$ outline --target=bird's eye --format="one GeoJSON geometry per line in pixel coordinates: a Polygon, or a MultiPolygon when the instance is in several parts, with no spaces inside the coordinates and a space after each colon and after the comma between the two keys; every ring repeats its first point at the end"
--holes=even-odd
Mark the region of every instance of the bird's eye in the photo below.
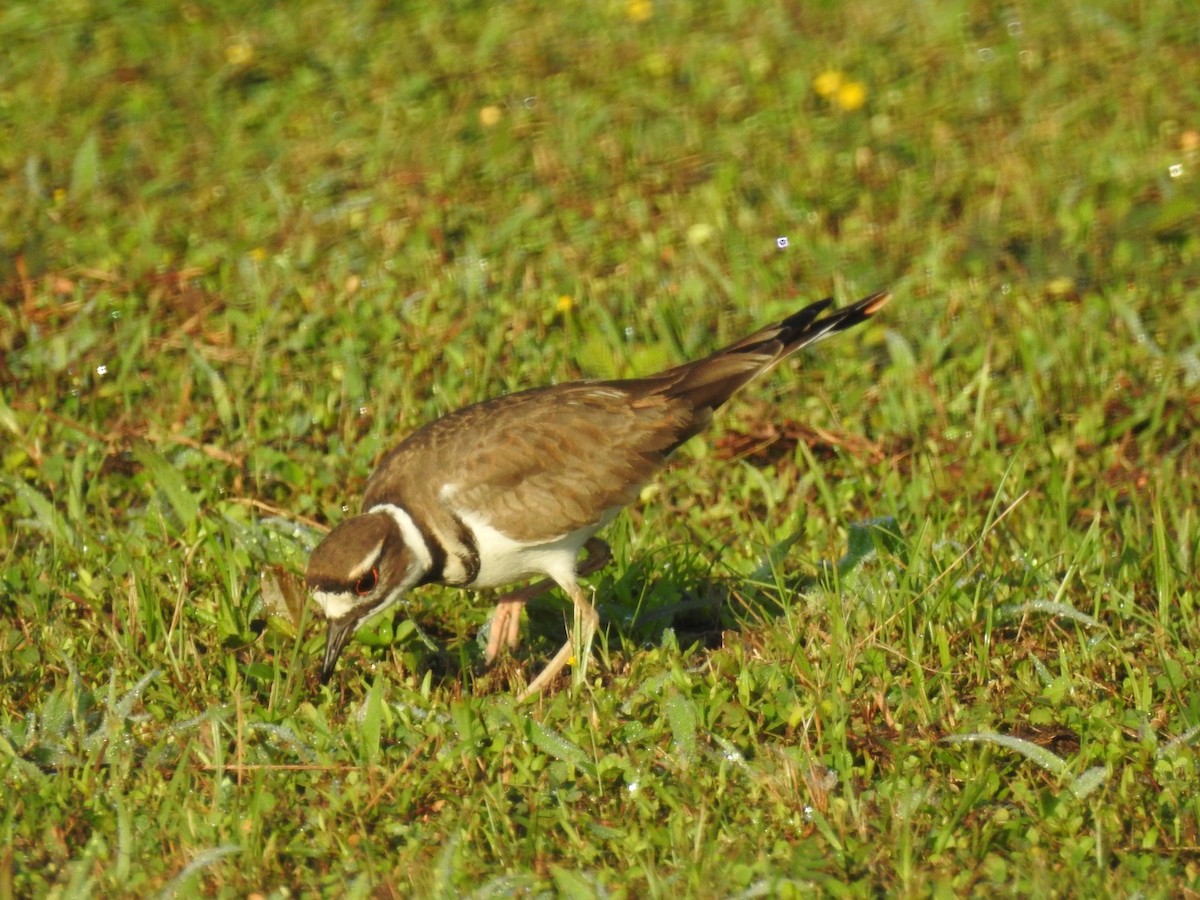
{"type": "Polygon", "coordinates": [[[369,594],[376,586],[378,578],[378,574],[377,569],[373,567],[371,570],[361,576],[355,584],[355,593],[361,596],[369,594]]]}

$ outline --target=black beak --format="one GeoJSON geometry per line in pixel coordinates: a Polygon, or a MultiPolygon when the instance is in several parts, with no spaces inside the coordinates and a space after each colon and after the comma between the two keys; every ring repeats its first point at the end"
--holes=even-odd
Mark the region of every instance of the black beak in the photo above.
{"type": "Polygon", "coordinates": [[[321,684],[327,683],[332,675],[339,657],[343,649],[355,632],[362,617],[354,615],[348,615],[336,620],[331,619],[328,624],[326,646],[320,676],[321,684]]]}

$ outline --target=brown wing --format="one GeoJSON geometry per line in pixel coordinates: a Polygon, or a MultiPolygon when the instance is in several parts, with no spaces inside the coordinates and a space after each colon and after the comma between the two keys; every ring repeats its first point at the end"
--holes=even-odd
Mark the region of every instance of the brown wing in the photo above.
{"type": "Polygon", "coordinates": [[[579,383],[523,392],[480,403],[449,414],[414,433],[383,460],[367,485],[368,504],[378,485],[404,483],[406,496],[423,495],[424,503],[439,502],[441,485],[454,485],[449,503],[463,511],[484,510],[491,525],[515,540],[551,539],[598,522],[606,511],[629,504],[681,440],[697,430],[696,416],[687,403],[660,394],[623,390],[619,383],[579,383]],[[413,484],[416,477],[428,478],[428,484],[413,484]]]}
{"type": "Polygon", "coordinates": [[[383,459],[367,484],[366,508],[385,496],[402,498],[413,509],[438,510],[443,486],[454,486],[452,503],[462,511],[484,510],[492,526],[515,540],[551,539],[598,522],[606,511],[628,504],[677,446],[706,427],[714,412],[737,389],[801,347],[866,320],[889,300],[883,291],[822,317],[831,301],[819,301],[703,359],[643,379],[569,384],[517,393],[464,408],[418,430],[383,459]]]}

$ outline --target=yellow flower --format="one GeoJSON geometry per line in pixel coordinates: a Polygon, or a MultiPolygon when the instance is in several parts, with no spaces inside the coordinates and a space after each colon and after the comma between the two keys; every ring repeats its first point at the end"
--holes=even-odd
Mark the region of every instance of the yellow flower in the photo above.
{"type": "Polygon", "coordinates": [[[225,56],[226,60],[229,65],[238,67],[245,66],[253,60],[255,54],[253,46],[244,40],[240,40],[228,45],[225,49],[225,56]]]}
{"type": "Polygon", "coordinates": [[[844,82],[838,89],[835,98],[836,104],[845,111],[855,111],[861,108],[865,103],[867,94],[865,84],[856,81],[844,82]]]}
{"type": "Polygon", "coordinates": [[[627,18],[631,21],[639,23],[647,21],[653,17],[653,4],[652,0],[627,0],[625,11],[627,18]]]}
{"type": "Polygon", "coordinates": [[[570,312],[573,308],[574,302],[571,296],[563,294],[558,297],[556,304],[556,311],[563,314],[570,312]]]}
{"type": "Polygon", "coordinates": [[[479,114],[479,122],[485,127],[492,127],[499,123],[502,116],[502,112],[499,106],[489,105],[480,109],[479,114]]]}
{"type": "Polygon", "coordinates": [[[838,71],[830,69],[822,72],[813,80],[813,88],[818,95],[824,98],[828,98],[835,94],[843,84],[843,75],[838,71]]]}
{"type": "Polygon", "coordinates": [[[1075,289],[1075,282],[1069,277],[1065,276],[1061,276],[1049,280],[1046,285],[1046,292],[1053,297],[1065,297],[1074,293],[1075,289]]]}

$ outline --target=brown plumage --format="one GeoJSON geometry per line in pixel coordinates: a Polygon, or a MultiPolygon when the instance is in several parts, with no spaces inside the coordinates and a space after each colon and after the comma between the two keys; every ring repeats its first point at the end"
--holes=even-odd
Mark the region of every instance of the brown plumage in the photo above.
{"type": "MultiPolygon", "coordinates": [[[[515,393],[457,410],[419,429],[385,456],[367,482],[362,514],[341,524],[313,551],[308,570],[309,585],[331,621],[323,674],[327,677],[354,625],[389,606],[415,585],[431,582],[485,588],[537,574],[549,575],[569,593],[585,621],[594,627],[596,614],[578,586],[577,553],[599,528],[633,499],[679,445],[706,428],[714,412],[739,388],[803,346],[866,320],[887,303],[888,293],[878,293],[821,318],[832,302],[822,300],[709,356],[645,378],[570,383],[515,393]]],[[[499,607],[488,655],[493,656],[502,631],[504,643],[515,639],[515,614],[527,593],[499,607]]],[[[537,690],[566,663],[571,647],[569,642],[529,689],[537,690]]]]}
{"type": "Polygon", "coordinates": [[[816,318],[832,301],[825,299],[714,354],[646,378],[571,383],[522,391],[468,406],[424,426],[383,457],[367,483],[363,506],[366,510],[394,494],[396,484],[405,484],[409,510],[434,507],[443,484],[460,484],[455,501],[470,509],[487,509],[490,523],[509,537],[523,541],[563,534],[594,523],[603,511],[628,505],[677,447],[709,426],[713,414],[735,391],[805,345],[864,321],[886,303],[889,295],[880,292],[822,319],[816,318]],[[409,474],[430,457],[439,459],[438,482],[414,483],[409,474]]]}

